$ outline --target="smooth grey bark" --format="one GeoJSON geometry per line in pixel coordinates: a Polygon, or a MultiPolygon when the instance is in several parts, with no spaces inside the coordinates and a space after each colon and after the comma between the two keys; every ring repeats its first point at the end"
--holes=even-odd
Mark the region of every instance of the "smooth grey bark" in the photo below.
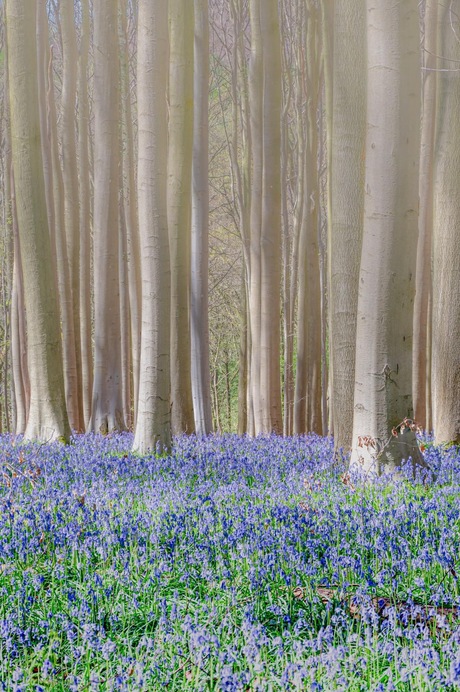
{"type": "Polygon", "coordinates": [[[30,382],[27,358],[27,336],[25,318],[24,285],[19,240],[19,233],[17,217],[15,188],[12,170],[10,170],[11,213],[12,217],[13,249],[13,267],[11,305],[11,335],[12,379],[15,403],[15,420],[14,431],[16,435],[25,434],[30,404],[30,382]]]}
{"type": "Polygon", "coordinates": [[[126,14],[127,10],[127,0],[123,0],[120,14],[121,18],[121,48],[122,52],[121,65],[122,135],[122,172],[123,206],[124,220],[126,231],[126,253],[128,276],[129,306],[131,341],[132,384],[133,416],[132,424],[135,429],[137,415],[137,407],[139,398],[141,319],[141,286],[140,267],[141,263],[139,241],[138,203],[136,182],[133,122],[133,111],[131,101],[131,81],[129,59],[130,49],[126,14]]]}
{"type": "Polygon", "coordinates": [[[329,177],[331,190],[329,257],[329,300],[330,350],[333,367],[331,374],[331,393],[334,409],[334,441],[336,450],[342,449],[347,452],[351,449],[352,439],[355,369],[356,329],[364,204],[364,170],[366,135],[366,7],[362,0],[335,0],[333,42],[333,66],[332,127],[329,177]]]}
{"type": "Polygon", "coordinates": [[[172,424],[173,434],[192,433],[195,428],[191,384],[190,300],[191,206],[191,189],[193,130],[193,66],[194,36],[194,6],[189,0],[170,0],[170,57],[169,112],[168,187],[168,222],[170,245],[171,279],[171,374],[172,424]]]}
{"type": "Polygon", "coordinates": [[[54,66],[53,52],[50,48],[49,39],[48,20],[45,1],[41,0],[37,4],[37,32],[39,107],[43,168],[53,264],[56,281],[55,289],[59,297],[64,378],[67,412],[72,430],[79,430],[78,395],[78,382],[70,273],[70,269],[65,232],[64,188],[58,139],[57,112],[55,99],[54,66]]]}
{"type": "Polygon", "coordinates": [[[67,393],[67,398],[72,397],[70,410],[72,411],[71,422],[73,429],[80,431],[84,430],[82,397],[81,351],[80,332],[80,290],[79,286],[80,278],[79,267],[80,257],[79,210],[79,195],[76,130],[76,108],[78,64],[77,42],[74,12],[74,0],[60,0],[59,13],[62,38],[62,79],[61,112],[62,170],[65,241],[66,239],[70,289],[72,330],[75,376],[71,383],[72,391],[67,393]]]}
{"type": "Polygon", "coordinates": [[[93,217],[94,235],[94,369],[92,411],[89,427],[91,431],[105,433],[126,427],[123,417],[120,328],[119,245],[119,205],[119,144],[118,129],[119,95],[118,16],[118,2],[114,0],[98,0],[93,9],[94,13],[94,212],[93,217]]]}
{"type": "Polygon", "coordinates": [[[193,144],[192,181],[191,271],[191,309],[190,316],[191,338],[191,378],[195,428],[197,435],[207,435],[212,429],[209,346],[208,264],[209,258],[209,172],[208,167],[209,145],[208,109],[209,91],[209,33],[208,0],[195,0],[194,74],[194,121],[193,144]]]}
{"type": "Polygon", "coordinates": [[[280,299],[281,277],[281,179],[280,170],[281,148],[281,49],[277,0],[262,0],[260,7],[261,34],[264,46],[263,55],[263,160],[261,234],[260,244],[261,272],[260,373],[261,422],[260,432],[269,433],[273,432],[282,433],[281,387],[280,364],[280,299]]]}
{"type": "Polygon", "coordinates": [[[451,3],[438,8],[438,38],[437,55],[441,56],[437,62],[437,107],[434,155],[433,274],[433,330],[432,335],[434,432],[437,443],[460,442],[460,276],[459,267],[460,245],[460,207],[458,193],[458,186],[460,178],[460,128],[458,116],[460,109],[460,85],[458,67],[460,59],[460,45],[458,37],[460,30],[459,16],[454,12],[451,3]]]}
{"type": "Polygon", "coordinates": [[[429,342],[430,336],[429,311],[432,277],[433,205],[433,170],[436,105],[437,73],[436,69],[437,39],[437,19],[438,7],[437,3],[430,2],[426,4],[425,17],[424,47],[423,97],[419,189],[420,206],[419,219],[419,234],[417,248],[416,288],[414,308],[413,373],[414,416],[418,424],[425,429],[431,427],[431,361],[429,357],[430,346],[429,342]]]}
{"type": "Polygon", "coordinates": [[[80,48],[78,67],[78,155],[79,177],[79,233],[80,239],[79,248],[80,252],[79,267],[79,311],[81,366],[81,395],[83,422],[86,430],[90,422],[93,381],[93,359],[91,333],[91,302],[92,288],[91,263],[91,214],[90,191],[89,138],[90,121],[88,91],[88,66],[90,35],[90,13],[88,0],[82,0],[82,18],[80,48]]]}
{"type": "Polygon", "coordinates": [[[304,88],[309,95],[306,105],[306,143],[303,161],[303,209],[299,242],[299,285],[297,331],[297,360],[295,384],[294,415],[294,434],[313,431],[322,434],[321,397],[321,304],[319,251],[318,242],[319,232],[318,138],[317,127],[317,113],[319,93],[319,57],[316,50],[318,33],[318,18],[314,6],[308,2],[306,77],[304,88]]]}
{"type": "Polygon", "coordinates": [[[141,249],[142,313],[139,400],[134,445],[135,450],[143,453],[149,450],[168,450],[171,445],[170,354],[170,281],[169,244],[167,218],[167,193],[165,172],[168,154],[167,149],[168,5],[168,0],[140,0],[138,23],[138,148],[139,152],[138,174],[139,224],[141,249]]]}
{"type": "Polygon", "coordinates": [[[70,431],[66,408],[59,322],[59,312],[56,298],[50,239],[47,215],[41,150],[37,80],[36,12],[34,4],[16,0],[9,0],[7,7],[7,31],[12,150],[21,256],[23,270],[25,306],[27,314],[27,342],[30,383],[30,406],[25,438],[38,440],[69,439],[70,431]]]}
{"type": "Polygon", "coordinates": [[[250,202],[249,275],[248,287],[249,302],[250,349],[249,384],[249,433],[258,435],[262,431],[262,413],[260,371],[261,363],[261,251],[262,195],[263,149],[262,129],[263,115],[263,52],[260,21],[260,0],[250,0],[249,6],[251,33],[251,41],[248,78],[248,89],[251,172],[250,202]]]}
{"type": "Polygon", "coordinates": [[[413,419],[412,390],[412,341],[415,282],[415,252],[418,228],[418,174],[420,135],[420,69],[418,4],[416,0],[405,0],[393,5],[367,0],[367,29],[368,49],[367,72],[367,129],[363,242],[359,284],[356,348],[352,464],[360,464],[366,473],[396,470],[410,456],[414,465],[423,463],[414,432],[410,426],[399,427],[406,418],[413,419]]]}

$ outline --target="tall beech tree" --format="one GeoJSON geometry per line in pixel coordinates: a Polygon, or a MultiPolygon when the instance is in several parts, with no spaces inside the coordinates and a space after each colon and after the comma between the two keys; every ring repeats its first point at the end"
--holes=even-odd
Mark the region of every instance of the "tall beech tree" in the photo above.
{"type": "Polygon", "coordinates": [[[251,37],[248,76],[248,95],[251,169],[250,202],[250,220],[248,296],[249,307],[250,339],[248,425],[249,434],[257,434],[263,431],[260,376],[261,348],[260,342],[261,322],[261,259],[260,255],[261,241],[263,150],[262,132],[263,102],[263,55],[260,16],[260,0],[249,0],[249,6],[251,37]]]}
{"type": "Polygon", "coordinates": [[[63,195],[65,230],[69,268],[72,331],[74,340],[73,349],[75,356],[75,381],[71,392],[73,413],[71,423],[73,428],[80,431],[84,428],[81,386],[82,382],[81,367],[80,314],[80,292],[79,288],[80,278],[79,266],[80,260],[79,203],[76,127],[76,108],[78,65],[77,41],[74,11],[74,0],[60,0],[59,11],[62,40],[62,54],[63,58],[62,73],[61,117],[62,163],[63,195]]]}
{"type": "Polygon", "coordinates": [[[91,229],[90,166],[89,157],[90,137],[89,128],[90,118],[89,114],[88,69],[90,38],[90,15],[89,0],[81,0],[81,8],[82,12],[80,46],[78,64],[78,156],[79,178],[79,313],[81,366],[81,394],[83,421],[86,429],[88,427],[91,415],[91,407],[93,380],[93,362],[91,336],[91,301],[92,287],[91,264],[91,229]]]}
{"type": "Polygon", "coordinates": [[[250,380],[250,431],[256,434],[282,431],[280,380],[280,319],[281,223],[280,157],[281,153],[281,51],[279,29],[278,6],[276,0],[251,0],[249,4],[251,29],[251,51],[248,89],[249,95],[251,155],[250,258],[249,291],[249,308],[251,339],[250,380]]]}
{"type": "Polygon", "coordinates": [[[260,341],[261,433],[282,432],[281,386],[280,369],[280,297],[281,275],[281,182],[280,167],[281,145],[281,49],[277,0],[263,0],[260,4],[260,21],[262,40],[264,45],[263,56],[263,106],[262,137],[263,155],[261,227],[260,246],[261,269],[260,278],[261,301],[260,306],[260,341]]]}
{"type": "Polygon", "coordinates": [[[55,95],[54,71],[54,56],[50,46],[50,41],[46,3],[41,1],[37,5],[38,78],[41,136],[45,189],[52,253],[57,279],[56,286],[59,299],[64,378],[67,411],[71,428],[75,430],[80,429],[78,407],[78,381],[75,344],[76,340],[73,315],[70,269],[65,229],[65,200],[63,179],[59,149],[58,126],[58,119],[55,95]]]}
{"type": "Polygon", "coordinates": [[[168,221],[170,244],[171,276],[171,372],[172,426],[174,434],[194,432],[195,427],[193,410],[191,380],[190,306],[191,238],[191,189],[193,138],[193,94],[194,4],[188,0],[170,0],[169,133],[168,168],[168,221]]]}
{"type": "Polygon", "coordinates": [[[319,74],[320,70],[318,19],[318,12],[313,2],[307,2],[307,50],[304,89],[308,95],[305,108],[305,127],[306,131],[305,152],[301,164],[304,168],[301,178],[303,185],[303,207],[299,233],[299,277],[297,331],[297,362],[295,383],[294,432],[298,434],[311,431],[321,434],[322,430],[321,403],[321,321],[320,273],[318,241],[319,195],[317,114],[320,86],[319,74]]]}
{"type": "Polygon", "coordinates": [[[437,442],[460,442],[460,281],[459,263],[460,243],[460,205],[458,197],[458,183],[460,175],[460,125],[457,116],[460,106],[460,85],[458,68],[460,59],[460,47],[459,38],[460,24],[459,17],[449,3],[438,7],[438,38],[437,53],[438,57],[436,127],[434,154],[434,207],[433,252],[433,392],[435,437],[437,442]]]}
{"type": "Polygon", "coordinates": [[[9,0],[6,11],[12,152],[20,249],[24,286],[24,299],[27,316],[27,342],[30,385],[30,405],[25,433],[25,438],[44,440],[70,438],[70,429],[66,408],[59,323],[59,313],[55,289],[55,282],[46,205],[41,148],[37,76],[36,4],[21,0],[9,0]]]}
{"type": "Polygon", "coordinates": [[[120,16],[121,24],[121,93],[122,119],[121,130],[122,162],[122,193],[123,203],[122,208],[126,233],[126,257],[127,261],[131,346],[133,409],[133,423],[136,424],[140,374],[139,365],[140,358],[141,304],[140,252],[139,245],[138,208],[135,161],[134,120],[131,100],[132,86],[132,79],[130,65],[130,57],[132,53],[130,26],[128,19],[129,4],[127,0],[122,0],[120,16]]]}
{"type": "Polygon", "coordinates": [[[210,379],[208,297],[209,292],[208,279],[209,241],[209,169],[208,165],[209,151],[208,99],[209,95],[209,31],[208,0],[195,0],[194,72],[194,122],[193,145],[192,184],[191,269],[191,303],[190,318],[191,340],[191,377],[195,426],[197,434],[204,435],[210,433],[212,428],[210,379]]]}
{"type": "Polygon", "coordinates": [[[396,436],[391,433],[406,417],[413,418],[412,393],[412,342],[418,208],[418,172],[420,137],[420,69],[418,4],[416,0],[403,0],[393,5],[367,0],[367,122],[363,243],[359,280],[356,351],[352,462],[361,464],[366,472],[396,469],[403,460],[412,457],[413,463],[421,463],[422,459],[413,430],[407,425],[396,436]]]}
{"type": "Polygon", "coordinates": [[[420,207],[419,216],[419,233],[417,249],[416,288],[414,308],[413,373],[414,412],[417,423],[424,428],[431,429],[432,424],[431,407],[431,323],[432,292],[431,290],[432,278],[433,206],[433,171],[436,113],[437,69],[437,57],[438,3],[430,2],[426,4],[424,21],[423,64],[423,96],[419,188],[420,207]]]}
{"type": "Polygon", "coordinates": [[[158,448],[169,449],[171,442],[170,362],[170,279],[166,176],[164,174],[167,162],[167,116],[168,0],[140,0],[138,22],[138,117],[139,127],[138,144],[139,154],[138,167],[139,223],[141,249],[142,287],[142,318],[140,364],[142,376],[140,380],[138,410],[134,448],[141,452],[158,448]]]}
{"type": "Polygon", "coordinates": [[[119,276],[119,140],[118,124],[119,102],[118,19],[118,0],[99,0],[93,7],[94,19],[94,259],[94,372],[91,420],[89,424],[90,430],[104,433],[124,428],[122,394],[119,276]]]}
{"type": "Polygon", "coordinates": [[[334,408],[334,440],[336,449],[343,448],[346,452],[351,449],[352,437],[355,371],[356,327],[364,202],[364,172],[366,132],[366,7],[362,0],[335,0],[333,16],[334,23],[332,61],[333,83],[329,170],[331,202],[330,208],[329,269],[329,293],[328,297],[331,357],[333,365],[331,372],[331,404],[334,408]]]}

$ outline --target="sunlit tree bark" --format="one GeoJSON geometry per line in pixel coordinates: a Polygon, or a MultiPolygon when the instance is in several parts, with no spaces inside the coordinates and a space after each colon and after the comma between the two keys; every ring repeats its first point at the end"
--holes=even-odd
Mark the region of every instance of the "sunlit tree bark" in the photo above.
{"type": "Polygon", "coordinates": [[[70,430],[66,409],[59,323],[59,313],[54,286],[54,279],[44,184],[40,137],[39,108],[37,85],[36,5],[19,0],[9,0],[7,7],[7,36],[13,165],[14,173],[19,234],[24,281],[24,293],[27,316],[28,344],[28,360],[31,392],[29,414],[25,434],[26,438],[43,440],[69,438],[70,430]]]}
{"type": "Polygon", "coordinates": [[[306,148],[303,164],[303,211],[300,231],[299,252],[299,297],[298,301],[297,358],[295,389],[294,424],[294,433],[299,434],[307,431],[322,432],[321,399],[321,307],[318,236],[319,195],[318,176],[318,151],[317,114],[319,91],[318,18],[313,3],[308,3],[306,78],[305,90],[308,95],[306,107],[306,148]]]}
{"type": "Polygon", "coordinates": [[[460,124],[457,116],[460,109],[460,85],[458,68],[460,63],[460,44],[459,40],[460,26],[459,16],[453,9],[453,5],[448,3],[438,7],[438,42],[436,54],[440,57],[437,64],[437,103],[436,134],[434,150],[434,212],[433,235],[433,328],[432,337],[433,359],[433,398],[435,438],[437,442],[460,442],[460,278],[459,267],[460,245],[460,206],[458,194],[458,184],[460,177],[460,124]]]}
{"type": "Polygon", "coordinates": [[[27,338],[25,318],[24,285],[19,240],[19,234],[13,176],[11,172],[10,179],[12,227],[14,252],[11,303],[11,333],[12,375],[15,405],[15,423],[14,430],[15,434],[25,434],[30,404],[30,382],[27,358],[27,338]]]}
{"type": "Polygon", "coordinates": [[[283,331],[284,359],[283,393],[284,413],[283,419],[284,435],[293,434],[294,422],[295,368],[294,359],[296,336],[296,311],[298,287],[299,243],[305,207],[305,157],[306,153],[305,118],[306,94],[305,95],[306,61],[307,4],[302,0],[296,0],[291,6],[287,5],[282,15],[283,23],[281,33],[284,38],[284,63],[283,74],[284,96],[282,117],[281,154],[282,196],[283,295],[283,331]]]}
{"type": "Polygon", "coordinates": [[[280,293],[281,271],[281,188],[280,167],[281,145],[281,51],[277,0],[263,0],[260,5],[260,19],[262,40],[264,45],[263,56],[263,162],[261,236],[260,242],[261,266],[260,370],[261,424],[260,433],[282,432],[281,394],[280,389],[280,293]]]}
{"type": "Polygon", "coordinates": [[[209,173],[208,166],[209,144],[208,113],[209,85],[209,33],[208,0],[196,0],[195,5],[194,76],[194,122],[193,145],[191,265],[191,375],[195,428],[198,435],[205,435],[212,431],[209,350],[208,287],[209,232],[209,173]]]}
{"type": "Polygon", "coordinates": [[[331,393],[334,410],[334,439],[336,449],[350,450],[352,441],[357,306],[364,203],[364,169],[366,129],[366,8],[362,0],[335,0],[334,21],[332,128],[329,176],[331,183],[329,262],[329,298],[330,350],[333,364],[331,393]]]}
{"type": "Polygon", "coordinates": [[[250,434],[259,434],[262,430],[262,417],[260,371],[261,347],[260,340],[261,318],[261,256],[260,247],[261,241],[263,149],[262,131],[263,105],[263,56],[260,17],[260,0],[249,0],[251,35],[251,51],[249,65],[248,83],[251,159],[250,217],[249,306],[250,332],[249,403],[250,434]]]}
{"type": "Polygon", "coordinates": [[[368,95],[363,246],[359,280],[352,458],[352,463],[360,463],[368,473],[394,469],[411,456],[414,464],[422,462],[414,431],[405,426],[395,437],[392,432],[406,417],[413,418],[412,395],[412,350],[413,306],[415,287],[415,256],[418,216],[418,170],[420,135],[420,70],[418,5],[416,0],[405,0],[393,5],[367,0],[368,69],[367,74],[368,95]]]}
{"type": "Polygon", "coordinates": [[[3,416],[6,432],[14,432],[14,396],[12,390],[12,368],[11,307],[10,298],[12,293],[14,252],[14,246],[12,229],[11,178],[11,149],[8,99],[7,62],[5,47],[6,38],[5,33],[5,7],[0,18],[3,22],[3,29],[1,33],[0,45],[4,56],[2,73],[0,77],[0,126],[3,132],[0,146],[1,150],[0,176],[1,180],[0,195],[1,203],[0,210],[2,225],[1,299],[2,309],[2,335],[3,345],[2,372],[3,416]]]}
{"type": "Polygon", "coordinates": [[[75,333],[73,315],[70,269],[65,232],[65,198],[58,139],[57,112],[55,98],[54,69],[53,55],[49,45],[48,19],[44,0],[40,0],[37,5],[38,78],[40,125],[45,188],[52,255],[57,277],[56,286],[59,297],[64,378],[67,410],[71,429],[79,430],[78,395],[78,381],[75,342],[75,333]]]}
{"type": "Polygon", "coordinates": [[[430,345],[430,328],[429,309],[431,290],[432,238],[433,214],[433,165],[436,107],[436,89],[437,77],[436,64],[437,42],[437,18],[438,8],[437,3],[428,2],[425,9],[423,55],[424,59],[423,86],[423,98],[419,190],[420,205],[419,220],[419,235],[417,249],[416,288],[414,308],[413,373],[414,412],[417,423],[424,428],[431,428],[431,361],[429,357],[430,345]]]}
{"type": "Polygon", "coordinates": [[[63,68],[62,75],[61,118],[62,164],[65,224],[65,235],[70,276],[71,301],[73,332],[75,360],[75,380],[72,384],[71,426],[80,431],[84,428],[81,383],[81,350],[79,321],[80,317],[79,265],[80,259],[79,206],[78,174],[76,140],[76,106],[78,61],[77,44],[74,13],[74,0],[60,0],[59,8],[62,37],[63,68]]]}
{"type": "Polygon", "coordinates": [[[100,0],[93,6],[94,16],[94,349],[94,372],[92,406],[92,413],[89,425],[90,430],[105,433],[124,427],[122,397],[120,326],[118,205],[119,185],[119,140],[118,135],[119,89],[118,40],[118,2],[114,0],[100,0]]]}
{"type": "Polygon", "coordinates": [[[133,426],[136,423],[140,373],[139,368],[140,357],[141,303],[140,256],[139,243],[138,209],[137,190],[135,182],[135,176],[133,120],[133,112],[131,102],[131,93],[132,87],[129,62],[130,54],[130,41],[127,18],[128,6],[127,0],[123,0],[121,10],[121,91],[122,113],[122,164],[123,206],[124,220],[126,231],[126,253],[128,277],[129,305],[131,341],[133,418],[133,426]]]}
{"type": "Polygon", "coordinates": [[[80,252],[79,267],[80,271],[79,280],[79,314],[81,365],[81,394],[84,428],[88,427],[91,415],[91,405],[93,381],[93,364],[91,334],[91,289],[92,281],[90,264],[91,260],[91,215],[90,192],[89,138],[88,60],[89,56],[90,32],[90,13],[88,0],[81,0],[82,6],[82,15],[80,49],[78,65],[78,154],[79,176],[79,220],[80,252]]]}
{"type": "Polygon", "coordinates": [[[194,6],[187,0],[170,0],[170,71],[169,96],[168,202],[168,221],[171,259],[171,371],[172,427],[174,434],[194,431],[194,421],[191,384],[190,303],[191,201],[191,187],[193,128],[193,60],[194,34],[194,6]]]}
{"type": "MultiPolygon", "coordinates": [[[[331,255],[330,251],[332,230],[332,148],[333,114],[333,70],[334,36],[335,24],[334,20],[335,0],[320,0],[322,27],[322,64],[324,83],[324,115],[326,134],[326,217],[327,228],[326,237],[327,290],[328,297],[332,295],[331,280],[331,255]]],[[[333,353],[330,347],[328,361],[328,390],[327,394],[328,402],[328,434],[334,435],[334,403],[332,395],[333,369],[333,353]]],[[[330,320],[332,315],[329,309],[324,317],[326,324],[325,329],[330,340],[331,327],[330,320]]],[[[323,396],[327,396],[324,391],[323,396]]]]}
{"type": "Polygon", "coordinates": [[[134,449],[143,452],[149,449],[168,449],[171,444],[170,363],[170,280],[166,177],[164,173],[167,162],[167,118],[168,0],[157,0],[154,4],[147,0],[140,0],[138,23],[138,86],[139,150],[138,173],[139,211],[139,223],[141,247],[142,277],[141,373],[138,410],[134,449]]]}

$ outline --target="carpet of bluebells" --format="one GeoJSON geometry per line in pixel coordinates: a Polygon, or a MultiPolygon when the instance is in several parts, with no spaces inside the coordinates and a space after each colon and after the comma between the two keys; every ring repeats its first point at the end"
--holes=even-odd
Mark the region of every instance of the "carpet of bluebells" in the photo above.
{"type": "Polygon", "coordinates": [[[0,444],[0,691],[162,690],[275,691],[460,690],[460,453],[454,448],[442,450],[425,440],[425,456],[437,479],[429,484],[403,477],[364,484],[346,474],[342,463],[334,459],[331,441],[314,436],[289,438],[191,437],[177,439],[172,456],[138,456],[130,452],[131,435],[77,436],[71,445],[20,444],[3,435],[0,444]]]}

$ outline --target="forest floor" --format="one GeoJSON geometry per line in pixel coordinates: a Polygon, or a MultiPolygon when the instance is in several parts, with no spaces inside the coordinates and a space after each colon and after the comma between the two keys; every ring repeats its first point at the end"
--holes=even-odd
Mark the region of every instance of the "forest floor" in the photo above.
{"type": "Polygon", "coordinates": [[[457,449],[442,450],[427,442],[424,455],[437,474],[435,483],[427,486],[399,478],[395,483],[383,478],[372,485],[357,484],[334,460],[331,441],[313,436],[282,439],[277,437],[251,439],[228,435],[204,439],[178,438],[171,456],[141,458],[129,452],[133,437],[127,435],[77,436],[71,445],[16,444],[7,436],[0,437],[0,691],[169,690],[270,691],[274,690],[421,691],[460,689],[460,456],[457,449]]]}

